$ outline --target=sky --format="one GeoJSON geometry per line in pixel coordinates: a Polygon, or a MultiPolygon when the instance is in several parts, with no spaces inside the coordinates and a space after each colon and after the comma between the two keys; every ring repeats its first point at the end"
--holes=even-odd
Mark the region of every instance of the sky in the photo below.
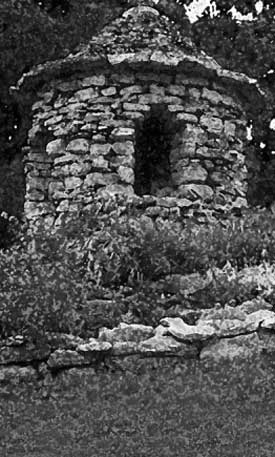
{"type": "MultiPolygon", "coordinates": [[[[214,16],[218,13],[216,6],[215,1],[211,0],[194,0],[191,4],[187,9],[187,13],[191,22],[195,22],[207,7],[210,7],[210,14],[214,16]]],[[[234,17],[238,20],[253,20],[252,14],[250,14],[243,16],[243,15],[239,13],[235,7],[231,8],[233,16],[234,17]]],[[[259,15],[263,8],[263,4],[262,0],[258,0],[256,4],[256,9],[259,15]]]]}

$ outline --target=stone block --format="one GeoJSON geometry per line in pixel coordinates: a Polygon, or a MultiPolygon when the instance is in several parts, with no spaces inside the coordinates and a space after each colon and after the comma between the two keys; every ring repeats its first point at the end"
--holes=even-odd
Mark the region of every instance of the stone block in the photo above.
{"type": "MultiPolygon", "coordinates": [[[[123,113],[123,118],[129,119],[132,120],[143,120],[145,115],[140,112],[130,111],[125,111],[127,112],[123,113]]],[[[142,105],[145,106],[147,105],[142,105]]]]}
{"type": "Polygon", "coordinates": [[[100,173],[96,172],[88,175],[86,177],[84,184],[85,187],[104,186],[112,185],[113,184],[117,184],[118,180],[119,179],[117,174],[111,173],[100,173]]]}
{"type": "Polygon", "coordinates": [[[129,86],[124,88],[120,90],[120,95],[124,97],[122,98],[126,98],[133,94],[139,94],[143,92],[143,90],[142,86],[138,85],[132,85],[134,86],[129,86]]]}
{"type": "Polygon", "coordinates": [[[69,200],[65,199],[63,199],[59,204],[56,209],[57,212],[68,212],[69,210],[69,200]]]}
{"type": "Polygon", "coordinates": [[[187,167],[184,168],[180,171],[175,172],[177,173],[172,173],[172,178],[176,185],[179,185],[187,183],[202,183],[206,181],[208,174],[208,173],[201,165],[196,163],[192,163],[187,167]]]}
{"type": "Polygon", "coordinates": [[[62,114],[60,115],[53,116],[48,119],[44,122],[45,127],[54,126],[52,125],[60,123],[63,119],[63,115],[62,114]]]}
{"type": "Polygon", "coordinates": [[[150,84],[150,85],[149,89],[151,94],[162,95],[160,96],[165,96],[165,88],[156,84],[150,84]]]}
{"type": "Polygon", "coordinates": [[[101,90],[102,95],[105,96],[111,96],[116,95],[117,91],[116,87],[108,87],[106,88],[101,90]]]}
{"type": "Polygon", "coordinates": [[[107,112],[101,113],[103,112],[91,112],[87,113],[84,119],[84,122],[87,123],[92,123],[94,122],[107,120],[114,119],[115,115],[114,113],[110,112],[109,113],[107,112]]]}
{"type": "Polygon", "coordinates": [[[135,159],[133,155],[117,155],[117,156],[111,159],[111,165],[115,167],[123,166],[126,167],[133,169],[135,164],[135,159]]]}
{"type": "Polygon", "coordinates": [[[106,79],[105,75],[95,75],[93,76],[87,77],[79,81],[82,87],[95,86],[104,86],[106,83],[106,79]]]}
{"type": "Polygon", "coordinates": [[[65,153],[65,154],[61,156],[54,159],[54,166],[60,166],[73,163],[74,162],[79,160],[79,156],[77,154],[65,153]]]}
{"type": "Polygon", "coordinates": [[[202,94],[202,98],[203,98],[207,100],[211,103],[215,105],[219,104],[222,100],[222,95],[216,91],[207,89],[208,88],[203,88],[202,94]]]}
{"type": "Polygon", "coordinates": [[[72,177],[66,177],[65,180],[65,186],[66,190],[71,190],[76,189],[82,186],[83,182],[84,181],[80,178],[75,176],[70,176],[72,177]]]}
{"type": "Polygon", "coordinates": [[[181,97],[185,95],[186,91],[185,86],[183,85],[179,85],[173,84],[175,85],[169,85],[166,90],[166,92],[170,95],[181,97]]]}
{"type": "Polygon", "coordinates": [[[49,183],[48,190],[48,194],[50,199],[61,199],[66,197],[65,192],[65,188],[63,182],[59,181],[53,181],[49,183]]]}
{"type": "Polygon", "coordinates": [[[76,92],[75,92],[74,96],[76,100],[81,102],[84,101],[88,101],[88,100],[97,98],[98,95],[96,90],[94,88],[90,87],[86,89],[82,89],[76,92]]]}
{"type": "Polygon", "coordinates": [[[201,91],[199,89],[195,88],[190,88],[188,91],[189,95],[193,100],[198,101],[200,99],[201,95],[201,91]]]}
{"type": "Polygon", "coordinates": [[[199,184],[187,184],[185,185],[180,185],[178,191],[180,196],[187,198],[193,201],[199,199],[207,202],[212,200],[214,194],[213,190],[210,186],[199,184]]]}
{"type": "Polygon", "coordinates": [[[66,148],[67,151],[78,154],[83,154],[88,152],[89,150],[90,144],[88,140],[84,138],[78,138],[69,142],[69,143],[66,148]]]}
{"type": "Polygon", "coordinates": [[[108,144],[95,143],[90,146],[90,153],[91,157],[105,156],[109,154],[111,150],[112,146],[109,144],[108,144]]]}
{"type": "Polygon", "coordinates": [[[185,113],[180,113],[176,115],[176,117],[177,121],[181,122],[185,122],[197,124],[198,123],[198,119],[196,115],[185,113]]]}
{"type": "Polygon", "coordinates": [[[130,111],[139,112],[137,111],[145,112],[149,112],[150,110],[150,106],[148,105],[143,104],[127,103],[123,103],[123,109],[126,111],[130,111]]]}
{"type": "Polygon", "coordinates": [[[110,196],[115,195],[122,194],[125,196],[133,196],[134,194],[134,190],[132,186],[131,185],[113,184],[111,185],[107,185],[106,187],[102,188],[97,191],[97,195],[101,196],[108,199],[110,196]]]}
{"type": "Polygon", "coordinates": [[[45,199],[45,193],[35,189],[26,192],[26,199],[30,201],[44,201],[45,199]]]}
{"type": "Polygon", "coordinates": [[[122,181],[128,184],[129,184],[133,185],[135,181],[135,177],[133,169],[128,167],[123,166],[119,166],[118,171],[119,176],[121,180],[122,181]]]}
{"type": "Polygon", "coordinates": [[[49,214],[53,214],[55,209],[54,206],[49,203],[45,202],[38,203],[36,202],[26,201],[24,205],[24,211],[27,218],[27,219],[31,219],[35,218],[49,214]]]}
{"type": "Polygon", "coordinates": [[[26,192],[28,192],[32,190],[38,190],[44,192],[46,189],[48,184],[48,180],[44,178],[39,177],[35,177],[31,176],[29,174],[27,175],[26,184],[26,192]]]}
{"type": "Polygon", "coordinates": [[[219,171],[217,170],[210,173],[210,179],[216,184],[222,184],[227,181],[228,181],[228,174],[226,170],[224,171],[219,171]]]}
{"type": "Polygon", "coordinates": [[[114,153],[118,155],[123,155],[125,156],[134,155],[135,149],[134,151],[134,146],[133,142],[129,141],[126,141],[122,142],[117,142],[113,143],[111,147],[114,153]]]}
{"type": "Polygon", "coordinates": [[[225,120],[224,123],[224,132],[227,138],[234,138],[236,134],[236,125],[232,122],[225,120]]]}
{"type": "Polygon", "coordinates": [[[109,169],[109,162],[106,160],[105,160],[103,156],[99,156],[97,157],[93,157],[93,159],[91,161],[91,166],[94,168],[98,169],[105,170],[105,171],[109,169]]]}
{"type": "Polygon", "coordinates": [[[135,129],[127,127],[116,127],[111,133],[111,137],[115,140],[129,140],[134,139],[135,135],[135,129]]]}
{"type": "Polygon", "coordinates": [[[206,115],[202,115],[200,119],[200,124],[208,130],[208,132],[218,134],[216,135],[220,135],[222,133],[223,127],[223,123],[221,119],[210,115],[204,114],[206,115]]]}
{"type": "Polygon", "coordinates": [[[65,143],[63,139],[56,139],[58,140],[54,140],[48,143],[46,147],[46,152],[49,156],[54,158],[63,155],[65,152],[65,143]]]}
{"type": "Polygon", "coordinates": [[[181,135],[181,139],[183,142],[190,143],[194,143],[200,145],[204,145],[207,140],[207,134],[201,127],[192,125],[188,123],[185,128],[181,135]]]}
{"type": "Polygon", "coordinates": [[[172,113],[176,112],[180,112],[185,110],[185,107],[183,105],[179,105],[175,104],[176,105],[168,105],[167,107],[168,111],[172,113]]]}
{"type": "Polygon", "coordinates": [[[164,96],[157,94],[144,94],[138,96],[138,103],[142,105],[158,104],[163,103],[164,96]]]}

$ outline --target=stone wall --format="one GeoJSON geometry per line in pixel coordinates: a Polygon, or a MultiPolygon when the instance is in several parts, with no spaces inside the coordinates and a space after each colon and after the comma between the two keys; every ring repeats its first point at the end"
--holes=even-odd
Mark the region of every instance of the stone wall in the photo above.
{"type": "Polygon", "coordinates": [[[208,80],[187,78],[184,74],[116,73],[106,72],[103,74],[53,81],[44,86],[38,94],[38,100],[32,105],[33,123],[28,138],[28,146],[24,149],[26,182],[25,215],[29,221],[42,220],[51,225],[59,222],[61,216],[84,208],[88,210],[96,195],[108,198],[110,194],[121,193],[134,202],[143,203],[143,212],[154,219],[159,216],[165,218],[176,211],[181,218],[195,213],[199,217],[208,214],[226,214],[233,209],[245,207],[247,190],[245,156],[244,150],[246,142],[246,116],[241,106],[220,87],[208,80]]]}
{"type": "Polygon", "coordinates": [[[268,357],[273,360],[275,347],[275,314],[272,310],[272,305],[261,299],[255,299],[233,308],[227,305],[224,309],[220,308],[204,310],[186,310],[181,312],[181,317],[164,317],[156,328],[140,324],[129,324],[121,322],[118,327],[112,329],[104,328],[99,329],[98,337],[84,339],[73,335],[65,334],[46,333],[34,342],[25,336],[18,335],[4,340],[0,340],[0,385],[11,383],[39,381],[46,384],[59,372],[73,368],[83,369],[89,367],[95,370],[104,369],[127,371],[130,367],[135,371],[144,360],[159,360],[163,358],[175,359],[183,363],[188,359],[198,360],[203,365],[209,366],[225,362],[236,363],[268,357]]]}

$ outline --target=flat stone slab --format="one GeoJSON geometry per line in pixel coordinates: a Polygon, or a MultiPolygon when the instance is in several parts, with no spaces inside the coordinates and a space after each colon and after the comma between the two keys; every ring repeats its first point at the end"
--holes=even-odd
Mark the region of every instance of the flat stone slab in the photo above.
{"type": "Polygon", "coordinates": [[[189,325],[184,322],[181,318],[171,318],[168,317],[161,319],[160,324],[166,328],[166,332],[170,335],[180,340],[180,341],[189,342],[203,341],[212,337],[215,335],[215,330],[213,326],[203,322],[197,325],[189,325]]]}
{"type": "Polygon", "coordinates": [[[171,336],[165,336],[157,335],[144,341],[139,344],[138,349],[140,355],[175,355],[188,358],[191,357],[195,357],[198,355],[198,351],[196,347],[191,345],[185,344],[181,342],[177,341],[171,336]]]}

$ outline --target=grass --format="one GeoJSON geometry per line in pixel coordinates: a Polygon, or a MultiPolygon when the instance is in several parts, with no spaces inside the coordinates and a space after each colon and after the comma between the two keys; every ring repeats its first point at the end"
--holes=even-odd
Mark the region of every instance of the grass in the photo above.
{"type": "Polygon", "coordinates": [[[1,457],[152,457],[156,455],[163,457],[272,457],[274,452],[275,403],[274,386],[275,377],[272,367],[264,362],[247,366],[237,367],[221,366],[211,370],[203,368],[196,362],[182,364],[172,359],[167,359],[140,361],[129,365],[126,371],[92,373],[89,369],[60,374],[54,381],[48,399],[42,399],[41,390],[35,387],[11,386],[1,390],[0,437],[1,457]]]}

